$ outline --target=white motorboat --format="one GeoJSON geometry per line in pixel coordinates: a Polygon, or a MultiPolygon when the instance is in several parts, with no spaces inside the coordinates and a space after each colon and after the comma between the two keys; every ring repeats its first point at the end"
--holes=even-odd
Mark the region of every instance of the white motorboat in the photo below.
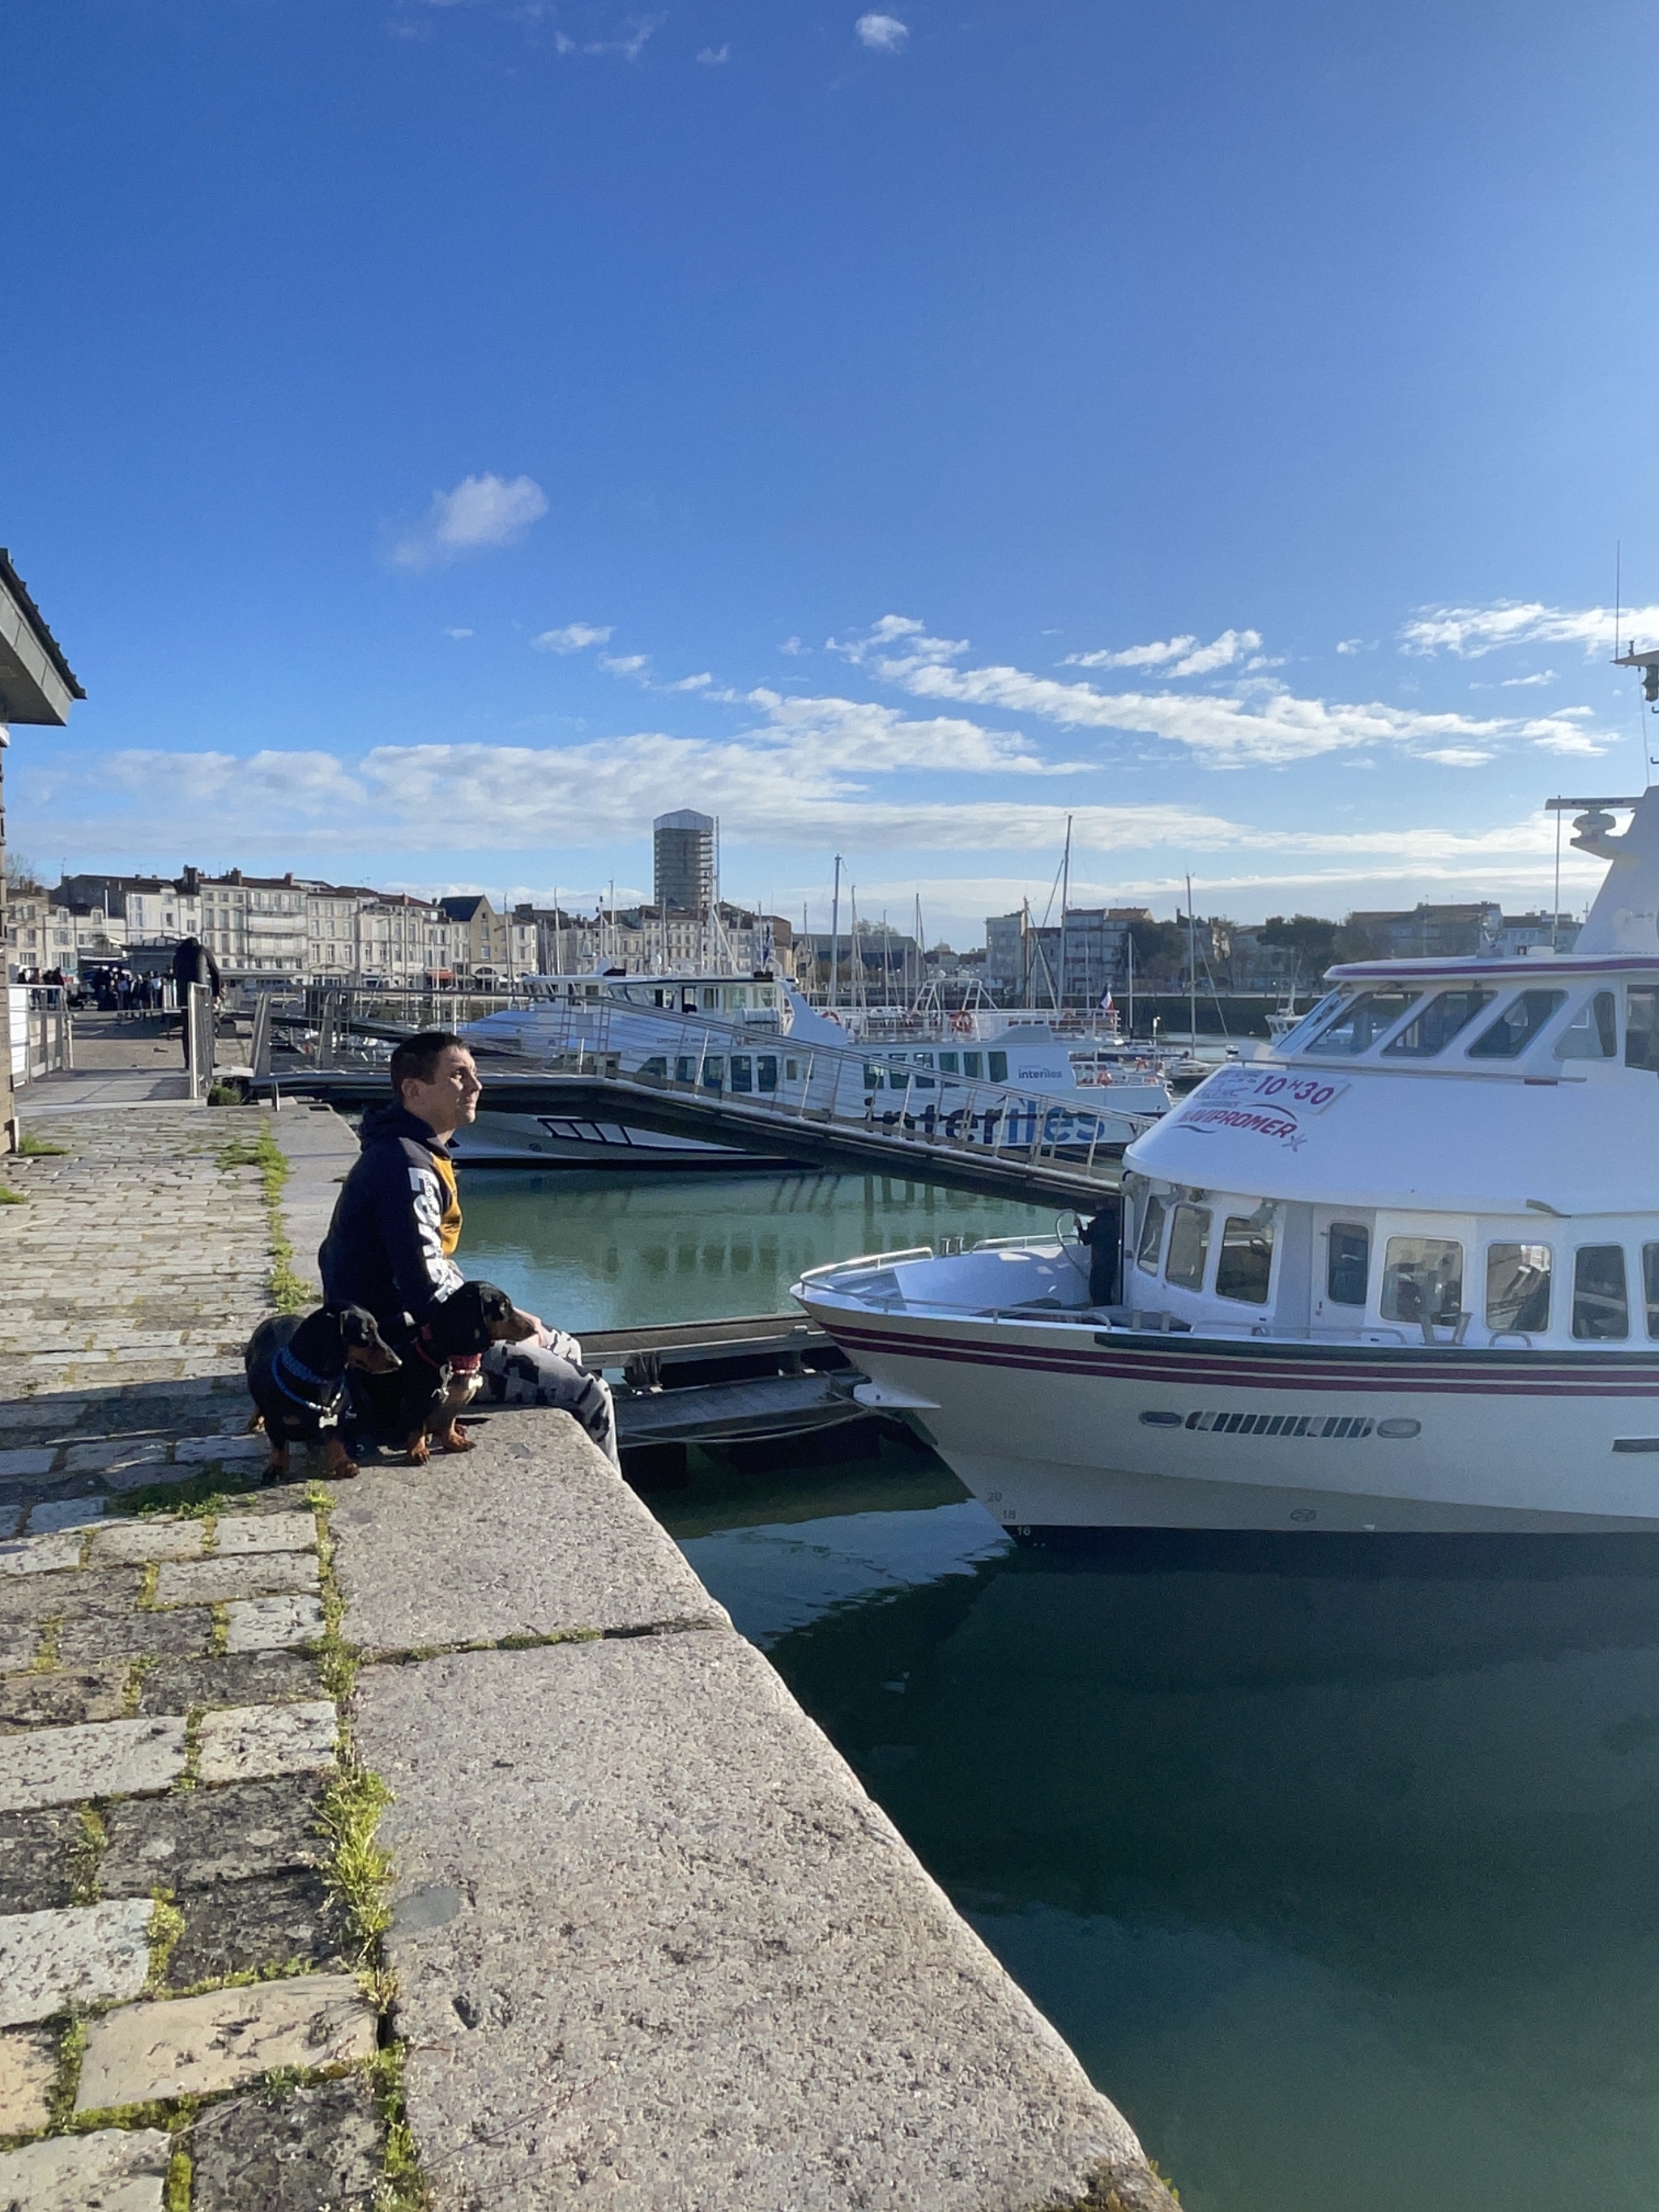
{"type": "Polygon", "coordinates": [[[1220,1068],[1127,1152],[1115,1279],[1103,1284],[1101,1253],[1066,1237],[986,1245],[958,1256],[887,1255],[813,1271],[795,1295],[868,1373],[865,1400],[910,1419],[1004,1524],[1018,1533],[1126,1528],[1353,1532],[1659,1531],[1659,1181],[1648,1155],[1659,1121],[1659,786],[1638,799],[1554,801],[1578,813],[1573,843],[1613,865],[1571,956],[1370,962],[1332,969],[1328,994],[1260,1058],[1220,1068]]]}
{"type": "MultiPolygon", "coordinates": [[[[964,1103],[969,1086],[995,1085],[1012,1091],[1065,1141],[1121,1149],[1170,1107],[1170,1094],[1154,1069],[1124,1064],[1109,1082],[1080,1079],[1070,1047],[1040,1018],[1000,1018],[986,1028],[945,1024],[937,1036],[854,1037],[835,1016],[810,1007],[793,985],[769,977],[638,975],[536,979],[524,1006],[498,1011],[459,1032],[475,1049],[552,1071],[577,1070],[611,1059],[648,1074],[673,1075],[708,1093],[746,1096],[787,1109],[813,1083],[815,1102],[878,1121],[946,1120],[964,1103]]],[[[571,1116],[491,1109],[489,1060],[483,1060],[484,1101],[473,1125],[455,1139],[456,1158],[472,1165],[578,1164],[632,1168],[776,1169],[788,1159],[785,1138],[775,1154],[750,1154],[696,1139],[571,1116]]]]}

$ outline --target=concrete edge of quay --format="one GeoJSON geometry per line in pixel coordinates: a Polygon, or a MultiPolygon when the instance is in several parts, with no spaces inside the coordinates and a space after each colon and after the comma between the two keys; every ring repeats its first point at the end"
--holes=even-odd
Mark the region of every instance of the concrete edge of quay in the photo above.
{"type": "Polygon", "coordinates": [[[887,2206],[951,2212],[1173,2212],[1129,2125],[954,1907],[763,1656],[736,1632],[659,1525],[566,1415],[533,1410],[492,1413],[472,1454],[421,1470],[372,1468],[339,1490],[332,1524],[346,1639],[365,1653],[350,1705],[357,1755],[392,1791],[380,1834],[394,1866],[386,1962],[394,1978],[409,2118],[435,2205],[720,2207],[724,2212],[887,2206]]]}

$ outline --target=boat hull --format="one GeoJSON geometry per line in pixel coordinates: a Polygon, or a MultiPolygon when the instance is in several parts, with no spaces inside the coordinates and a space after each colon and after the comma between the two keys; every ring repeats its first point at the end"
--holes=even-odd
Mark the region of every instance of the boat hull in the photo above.
{"type": "Polygon", "coordinates": [[[869,1376],[863,1401],[908,1419],[1004,1525],[1018,1535],[1116,1528],[1376,1533],[1659,1532],[1659,1358],[1647,1354],[1469,1352],[1449,1346],[1328,1347],[1058,1327],[1031,1328],[875,1312],[806,1286],[800,1299],[869,1376]]]}
{"type": "Polygon", "coordinates": [[[780,1172],[794,1165],[782,1155],[754,1153],[691,1138],[568,1116],[484,1112],[453,1141],[458,1164],[476,1167],[561,1167],[717,1172],[780,1172]]]}

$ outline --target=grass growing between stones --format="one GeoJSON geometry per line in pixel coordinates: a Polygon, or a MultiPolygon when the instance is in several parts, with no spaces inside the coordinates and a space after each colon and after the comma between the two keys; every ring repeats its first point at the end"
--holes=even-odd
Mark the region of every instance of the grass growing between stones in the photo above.
{"type": "Polygon", "coordinates": [[[334,1547],[330,1523],[336,1500],[324,1485],[308,1485],[305,1501],[316,1516],[323,1634],[315,1648],[324,1686],[338,1705],[337,1771],[323,1794],[317,1826],[329,1846],[324,1881],[343,1907],[358,1946],[357,1968],[366,1993],[379,2011],[380,2046],[369,2070],[385,2136],[384,2162],[372,2212],[426,2212],[431,2200],[407,2118],[403,2081],[403,2050],[391,2024],[397,1985],[385,1962],[384,1938],[391,1923],[392,1859],[378,1841],[379,1823],[392,1794],[382,1778],[359,1762],[351,1737],[346,1704],[361,1665],[361,1653],[343,1634],[344,1601],[334,1569],[334,1547]]]}
{"type": "Polygon", "coordinates": [[[70,1157],[67,1146],[41,1139],[27,1129],[24,1129],[20,1135],[16,1148],[19,1157],[29,1158],[70,1157]]]}
{"type": "Polygon", "coordinates": [[[24,1205],[27,1201],[24,1195],[0,1184],[0,1206],[24,1205]]]}
{"type": "Polygon", "coordinates": [[[217,1164],[223,1172],[246,1166],[256,1166],[261,1170],[263,1198],[268,1218],[268,1247],[271,1261],[266,1285],[275,1310],[281,1315],[304,1312],[314,1301],[312,1290],[292,1269],[293,1248],[283,1228],[280,1198],[289,1172],[289,1162],[276,1142],[267,1120],[261,1115],[258,1137],[252,1140],[234,1137],[218,1152],[217,1164]]]}

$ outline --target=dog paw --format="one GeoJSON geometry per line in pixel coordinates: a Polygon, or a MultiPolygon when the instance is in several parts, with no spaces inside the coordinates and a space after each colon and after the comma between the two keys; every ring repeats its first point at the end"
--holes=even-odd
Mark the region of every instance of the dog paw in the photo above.
{"type": "Polygon", "coordinates": [[[442,1449],[448,1453],[465,1453],[476,1448],[475,1441],[456,1425],[441,1439],[442,1449]]]}

